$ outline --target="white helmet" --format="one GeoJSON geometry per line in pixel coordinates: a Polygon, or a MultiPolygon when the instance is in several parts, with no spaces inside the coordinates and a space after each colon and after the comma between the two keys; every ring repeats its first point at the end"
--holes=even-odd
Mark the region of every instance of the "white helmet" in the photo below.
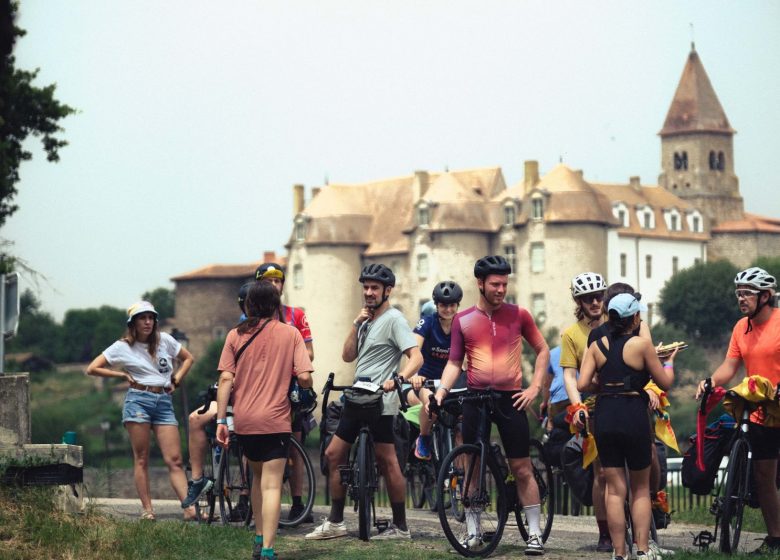
{"type": "Polygon", "coordinates": [[[777,287],[777,282],[774,276],[771,275],[766,271],[758,267],[751,267],[738,273],[733,281],[737,286],[742,285],[747,285],[759,290],[775,290],[777,287]]]}
{"type": "Polygon", "coordinates": [[[575,299],[580,296],[606,290],[607,286],[603,278],[600,274],[592,272],[586,272],[576,276],[572,281],[571,288],[572,295],[575,299]]]}

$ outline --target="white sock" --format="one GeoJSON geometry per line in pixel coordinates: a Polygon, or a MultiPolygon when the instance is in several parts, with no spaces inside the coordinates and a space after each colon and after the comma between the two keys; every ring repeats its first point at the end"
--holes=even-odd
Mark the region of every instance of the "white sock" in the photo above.
{"type": "Polygon", "coordinates": [[[468,511],[465,514],[468,535],[481,536],[480,525],[480,512],[468,511]]]}
{"type": "Polygon", "coordinates": [[[529,535],[534,535],[541,536],[540,523],[541,508],[539,503],[538,505],[527,506],[523,507],[528,523],[528,529],[529,535]]]}

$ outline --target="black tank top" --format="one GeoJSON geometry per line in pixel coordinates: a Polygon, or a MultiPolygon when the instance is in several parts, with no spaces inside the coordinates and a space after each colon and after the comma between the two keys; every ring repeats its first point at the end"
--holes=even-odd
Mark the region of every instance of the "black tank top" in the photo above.
{"type": "Polygon", "coordinates": [[[601,337],[595,341],[597,345],[606,358],[606,362],[599,370],[600,394],[615,394],[635,391],[644,394],[643,388],[650,379],[650,375],[644,370],[636,370],[625,363],[623,357],[623,350],[626,342],[636,335],[632,334],[616,336],[608,335],[609,349],[603,344],[601,337]]]}

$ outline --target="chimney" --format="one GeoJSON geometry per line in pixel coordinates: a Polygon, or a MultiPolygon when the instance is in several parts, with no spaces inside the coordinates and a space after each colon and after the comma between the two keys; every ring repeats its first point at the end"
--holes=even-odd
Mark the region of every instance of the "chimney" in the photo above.
{"type": "Polygon", "coordinates": [[[578,169],[580,170],[575,170],[574,173],[580,178],[578,179],[584,180],[584,174],[582,169],[578,169]]]}
{"type": "Polygon", "coordinates": [[[527,194],[534,188],[539,181],[539,172],[538,161],[530,160],[526,160],[524,163],[524,192],[527,194]]]}
{"type": "Polygon", "coordinates": [[[640,176],[632,176],[629,178],[630,184],[630,185],[635,191],[640,192],[641,192],[640,176]]]}
{"type": "Polygon", "coordinates": [[[312,191],[312,199],[316,198],[316,197],[319,193],[321,189],[321,187],[313,187],[311,193],[312,191]]]}
{"type": "Polygon", "coordinates": [[[276,256],[275,251],[264,251],[263,256],[263,261],[264,263],[269,262],[275,262],[276,260],[276,256]]]}
{"type": "Polygon", "coordinates": [[[414,171],[414,195],[415,197],[414,202],[424,197],[429,187],[429,172],[421,170],[414,171]]]}
{"type": "Polygon", "coordinates": [[[300,184],[293,185],[293,215],[296,216],[304,211],[304,185],[300,184]]]}

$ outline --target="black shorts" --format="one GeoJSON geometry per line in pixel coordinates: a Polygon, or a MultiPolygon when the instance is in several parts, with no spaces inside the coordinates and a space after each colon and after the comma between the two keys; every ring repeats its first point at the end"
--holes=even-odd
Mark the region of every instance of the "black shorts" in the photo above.
{"type": "Polygon", "coordinates": [[[752,452],[752,458],[754,461],[759,460],[768,460],[777,459],[780,451],[780,428],[771,428],[753,423],[749,424],[748,436],[752,452]]]}
{"type": "Polygon", "coordinates": [[[244,456],[251,461],[256,462],[264,462],[279,459],[286,459],[288,455],[291,433],[274,433],[272,434],[251,434],[247,435],[237,434],[238,440],[243,450],[244,456]]]}
{"type": "MultiPolygon", "coordinates": [[[[360,431],[362,423],[352,412],[348,407],[344,407],[335,435],[350,444],[354,443],[360,431]]],[[[375,443],[385,443],[394,444],[393,419],[394,421],[394,415],[384,415],[376,417],[378,418],[369,424],[369,429],[375,443]]]]}
{"type": "Polygon", "coordinates": [[[650,433],[646,399],[640,396],[624,396],[599,396],[595,409],[593,430],[601,466],[607,468],[623,468],[626,464],[630,470],[641,470],[650,466],[652,441],[650,433]]]}
{"type": "MultiPolygon", "coordinates": [[[[507,458],[522,458],[529,457],[529,426],[526,412],[517,410],[513,405],[512,395],[519,391],[503,391],[500,398],[494,404],[495,409],[489,416],[489,420],[497,425],[504,452],[507,458]]],[[[464,443],[475,443],[477,439],[480,403],[466,400],[463,404],[462,434],[464,443]]],[[[488,440],[492,426],[490,422],[486,428],[488,440]]]]}

